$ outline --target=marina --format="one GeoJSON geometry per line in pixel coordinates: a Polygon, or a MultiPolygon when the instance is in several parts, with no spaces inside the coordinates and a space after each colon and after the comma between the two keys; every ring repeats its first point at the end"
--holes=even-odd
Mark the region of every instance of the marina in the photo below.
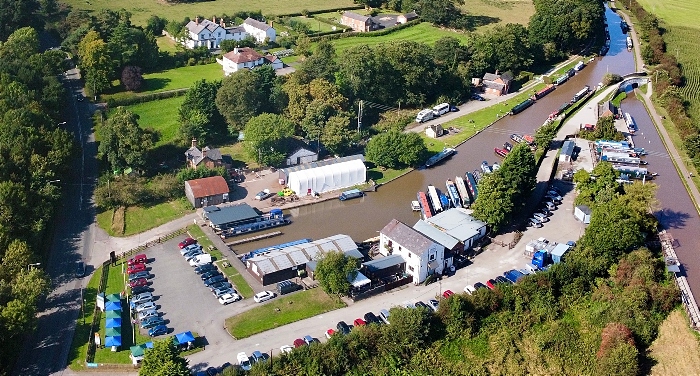
{"type": "Polygon", "coordinates": [[[473,201],[472,200],[470,196],[469,190],[467,188],[464,180],[465,179],[460,176],[456,176],[455,181],[458,191],[462,199],[462,206],[466,208],[470,206],[473,201]]]}

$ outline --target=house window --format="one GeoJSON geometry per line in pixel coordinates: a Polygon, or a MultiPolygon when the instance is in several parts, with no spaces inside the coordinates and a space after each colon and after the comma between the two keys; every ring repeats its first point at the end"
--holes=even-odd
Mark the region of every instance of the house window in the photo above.
{"type": "Polygon", "coordinates": [[[429,261],[434,261],[436,257],[436,255],[435,254],[431,254],[429,257],[429,261]]]}
{"type": "Polygon", "coordinates": [[[408,268],[412,273],[414,271],[414,267],[412,266],[408,266],[408,268]]]}

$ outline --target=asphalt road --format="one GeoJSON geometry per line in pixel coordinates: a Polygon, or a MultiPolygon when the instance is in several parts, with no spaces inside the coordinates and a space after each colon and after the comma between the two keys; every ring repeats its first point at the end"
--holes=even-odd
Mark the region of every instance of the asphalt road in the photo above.
{"type": "MultiPolygon", "coordinates": [[[[75,95],[82,90],[77,69],[71,69],[62,80],[70,94],[67,123],[62,126],[74,134],[80,148],[68,174],[60,177],[60,182],[55,183],[62,185],[64,193],[62,205],[57,212],[51,249],[48,258],[42,266],[51,278],[53,289],[43,304],[39,307],[37,331],[26,340],[13,373],[17,375],[38,375],[61,374],[65,368],[76,323],[81,313],[81,296],[83,285],[89,278],[75,279],[76,264],[80,259],[88,264],[91,258],[92,235],[91,230],[95,217],[91,201],[93,184],[96,176],[96,147],[91,125],[89,102],[76,100],[75,95]]],[[[95,267],[87,265],[87,273],[92,273],[95,267]]]]}

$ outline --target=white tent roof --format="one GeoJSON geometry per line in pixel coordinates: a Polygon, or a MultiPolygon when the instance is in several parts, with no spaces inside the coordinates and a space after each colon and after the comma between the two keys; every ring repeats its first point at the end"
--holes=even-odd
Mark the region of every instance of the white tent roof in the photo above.
{"type": "Polygon", "coordinates": [[[354,280],[350,281],[353,286],[353,287],[358,288],[371,283],[371,280],[364,275],[362,273],[358,271],[356,276],[354,280]]]}
{"type": "Polygon", "coordinates": [[[349,187],[364,183],[366,179],[366,168],[362,160],[358,159],[354,159],[338,163],[313,168],[289,172],[287,186],[299,195],[306,195],[309,189],[314,192],[322,193],[349,187]]]}

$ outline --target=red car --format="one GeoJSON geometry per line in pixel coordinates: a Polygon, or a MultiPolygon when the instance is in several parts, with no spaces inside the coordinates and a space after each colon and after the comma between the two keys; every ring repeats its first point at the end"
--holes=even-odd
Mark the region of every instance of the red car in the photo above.
{"type": "Polygon", "coordinates": [[[127,261],[127,265],[130,266],[138,264],[143,264],[147,263],[147,256],[144,254],[140,254],[136,255],[127,261]]]}
{"type": "Polygon", "coordinates": [[[366,325],[366,323],[363,319],[359,318],[356,318],[353,323],[355,327],[364,326],[366,325]]]}
{"type": "Polygon", "coordinates": [[[194,239],[189,237],[187,238],[178,244],[179,248],[181,249],[193,244],[195,244],[197,241],[194,239]]]}
{"type": "Polygon", "coordinates": [[[146,265],[141,263],[137,263],[139,264],[134,264],[130,266],[127,268],[127,272],[128,274],[132,274],[143,271],[146,271],[146,265]]]}
{"type": "Polygon", "coordinates": [[[134,287],[145,286],[149,283],[148,282],[146,278],[138,278],[140,279],[136,279],[130,282],[129,281],[129,286],[133,288],[134,287]]]}
{"type": "Polygon", "coordinates": [[[306,345],[306,342],[302,339],[298,338],[294,340],[293,344],[295,348],[298,348],[306,345]]]}
{"type": "Polygon", "coordinates": [[[493,279],[489,279],[486,284],[488,288],[493,289],[495,288],[496,281],[493,279]]]}
{"type": "Polygon", "coordinates": [[[450,290],[445,290],[442,295],[446,299],[455,294],[450,290]]]}

